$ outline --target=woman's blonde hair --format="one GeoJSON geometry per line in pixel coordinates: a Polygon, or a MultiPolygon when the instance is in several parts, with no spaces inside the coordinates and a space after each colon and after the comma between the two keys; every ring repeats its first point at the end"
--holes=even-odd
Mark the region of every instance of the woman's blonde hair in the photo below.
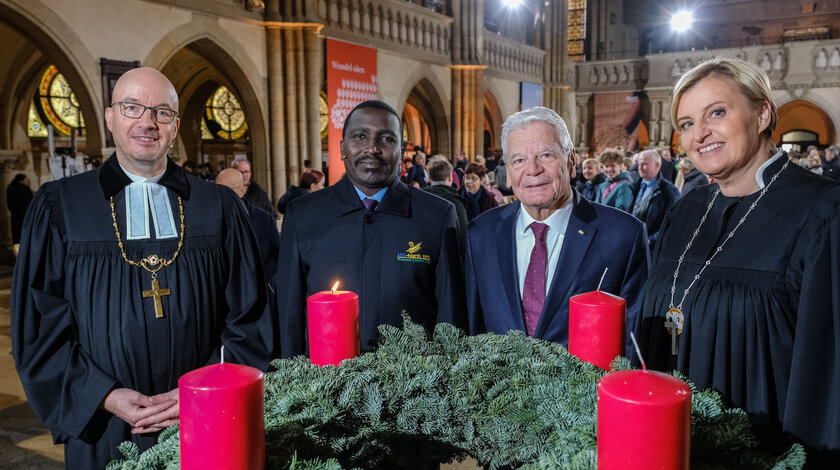
{"type": "Polygon", "coordinates": [[[714,75],[731,81],[751,105],[757,111],[765,103],[769,104],[770,114],[770,121],[768,126],[762,133],[770,142],[778,120],[777,110],[772,98],[769,78],[763,70],[755,64],[739,59],[716,57],[700,63],[692,69],[681,76],[674,87],[671,108],[672,125],[677,132],[681,133],[677,118],[677,110],[682,96],[704,78],[714,75]]]}

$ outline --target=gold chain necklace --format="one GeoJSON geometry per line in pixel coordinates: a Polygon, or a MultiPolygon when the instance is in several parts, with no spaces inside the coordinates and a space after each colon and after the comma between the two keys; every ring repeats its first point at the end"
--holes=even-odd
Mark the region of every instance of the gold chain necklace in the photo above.
{"type": "Polygon", "coordinates": [[[171,265],[177,258],[184,244],[185,222],[184,211],[181,196],[178,197],[180,216],[180,237],[178,246],[173,255],[170,259],[161,258],[154,253],[139,261],[135,261],[128,258],[126,254],[117,221],[113,195],[110,200],[111,213],[114,227],[119,246],[123,259],[131,265],[141,267],[151,273],[151,289],[142,291],[142,298],[154,297],[155,318],[163,318],[163,311],[161,299],[162,295],[170,295],[170,289],[161,289],[157,278],[157,274],[163,267],[171,265]]]}
{"type": "Polygon", "coordinates": [[[711,256],[706,260],[701,269],[694,277],[692,281],[684,291],[682,298],[675,308],[674,303],[674,295],[680,268],[687,252],[693,244],[708,216],[720,192],[720,187],[715,191],[712,199],[686,247],[678,260],[678,264],[673,275],[673,282],[670,290],[671,298],[665,321],[665,327],[672,339],[672,355],[677,355],[677,346],[676,342],[677,336],[682,333],[685,317],[682,311],[684,301],[693,286],[713,260],[744,222],[770,187],[777,179],[790,162],[789,158],[771,180],[761,191],[758,197],[750,206],[748,210],[741,218],[738,223],[719,246],[714,250],[711,256]]]}

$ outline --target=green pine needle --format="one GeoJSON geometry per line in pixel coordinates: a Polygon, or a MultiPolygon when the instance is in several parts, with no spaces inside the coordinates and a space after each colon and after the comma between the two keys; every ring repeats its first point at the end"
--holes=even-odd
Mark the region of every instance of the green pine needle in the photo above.
{"type": "MultiPolygon", "coordinates": [[[[430,462],[449,462],[471,457],[493,469],[505,464],[530,470],[571,468],[596,470],[597,464],[596,384],[605,372],[572,356],[559,344],[539,341],[518,332],[469,336],[447,323],[436,326],[433,340],[428,339],[422,326],[413,323],[404,315],[404,329],[381,325],[377,350],[343,362],[339,367],[317,367],[303,357],[273,361],[274,370],[265,375],[266,469],[331,470],[358,468],[427,468],[430,462]]],[[[795,444],[782,455],[761,454],[749,417],[743,410],[727,407],[717,391],[698,391],[692,386],[691,464],[693,469],[802,469],[805,459],[804,447],[795,444]]],[[[118,449],[126,458],[110,463],[107,470],[177,469],[179,465],[178,429],[176,425],[162,432],[157,445],[141,454],[133,443],[122,443],[118,449]]],[[[628,359],[618,357],[611,363],[614,370],[631,369],[628,359]]]]}

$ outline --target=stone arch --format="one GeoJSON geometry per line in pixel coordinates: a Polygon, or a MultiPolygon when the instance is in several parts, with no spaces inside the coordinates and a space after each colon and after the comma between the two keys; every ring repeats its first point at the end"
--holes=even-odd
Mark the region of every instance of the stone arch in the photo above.
{"type": "Polygon", "coordinates": [[[836,141],[836,128],[829,114],[822,108],[822,104],[818,104],[806,99],[794,99],[778,107],[778,123],[772,137],[775,144],[780,146],[782,134],[794,130],[806,130],[816,133],[819,137],[819,142],[821,146],[833,145],[836,141]]]}
{"type": "Polygon", "coordinates": [[[425,77],[419,80],[408,90],[404,99],[400,101],[404,110],[405,104],[409,104],[416,109],[419,115],[427,125],[431,144],[426,150],[427,154],[432,155],[443,152],[448,158],[452,156],[451,143],[448,120],[446,114],[446,109],[436,87],[429,78],[425,77]]]}
{"type": "MultiPolygon", "coordinates": [[[[196,104],[200,94],[206,99],[210,84],[227,86],[238,97],[245,112],[250,134],[250,157],[255,177],[261,186],[271,194],[271,165],[269,147],[267,102],[261,98],[264,83],[259,84],[254,80],[263,78],[264,74],[250,58],[248,52],[232,37],[211,20],[198,19],[185,27],[174,30],[161,39],[150,51],[143,64],[163,71],[172,80],[181,99],[183,112],[188,119],[196,120],[196,111],[205,103],[196,104]],[[186,55],[196,55],[188,66],[180,66],[177,59],[186,55]]],[[[196,146],[195,133],[199,129],[187,128],[180,139],[185,153],[194,154],[196,146]],[[186,138],[193,138],[193,142],[187,143],[186,138]]],[[[192,122],[181,122],[185,124],[197,125],[192,122]]]]}
{"type": "Polygon", "coordinates": [[[483,150],[501,148],[501,130],[503,122],[501,111],[495,96],[490,90],[485,90],[483,94],[484,126],[485,137],[483,146],[483,150]]]}
{"type": "MultiPolygon", "coordinates": [[[[104,105],[101,101],[101,87],[97,64],[98,62],[87,49],[81,40],[66,23],[40,0],[29,0],[25,8],[12,4],[0,4],[0,21],[33,43],[35,47],[47,60],[58,68],[72,86],[82,112],[85,117],[86,131],[85,154],[97,157],[101,155],[104,138],[104,105]]],[[[24,81],[31,77],[31,69],[22,68],[12,79],[12,86],[7,86],[0,99],[5,111],[0,118],[4,124],[0,138],[3,148],[11,145],[11,132],[13,115],[19,108],[19,95],[14,94],[22,88],[26,88],[24,81]]]]}

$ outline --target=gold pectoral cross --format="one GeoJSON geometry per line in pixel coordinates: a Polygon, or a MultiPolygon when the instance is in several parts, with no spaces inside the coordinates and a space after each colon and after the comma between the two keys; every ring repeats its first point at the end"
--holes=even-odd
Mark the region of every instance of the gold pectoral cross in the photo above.
{"type": "Polygon", "coordinates": [[[155,317],[159,319],[164,317],[163,313],[161,297],[165,295],[170,295],[170,289],[161,289],[158,279],[152,279],[152,288],[149,290],[142,291],[143,298],[153,297],[154,299],[155,317]]]}

